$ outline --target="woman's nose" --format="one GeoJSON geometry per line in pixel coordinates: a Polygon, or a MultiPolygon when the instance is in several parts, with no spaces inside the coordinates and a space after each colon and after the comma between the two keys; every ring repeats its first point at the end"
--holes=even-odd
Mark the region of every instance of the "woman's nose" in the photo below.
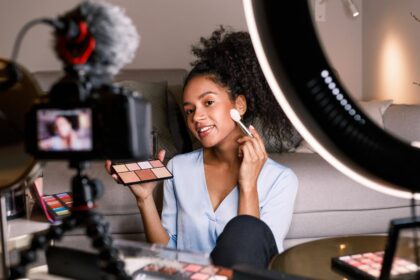
{"type": "Polygon", "coordinates": [[[205,114],[203,110],[197,108],[194,112],[193,117],[193,121],[197,122],[198,121],[205,119],[205,114]]]}

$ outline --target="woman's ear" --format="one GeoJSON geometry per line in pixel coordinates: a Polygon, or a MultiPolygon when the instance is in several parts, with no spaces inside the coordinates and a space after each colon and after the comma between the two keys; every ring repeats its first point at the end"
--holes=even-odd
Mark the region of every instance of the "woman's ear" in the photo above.
{"type": "Polygon", "coordinates": [[[235,100],[235,107],[239,112],[242,117],[246,112],[247,110],[247,103],[246,99],[244,95],[238,95],[235,100]]]}

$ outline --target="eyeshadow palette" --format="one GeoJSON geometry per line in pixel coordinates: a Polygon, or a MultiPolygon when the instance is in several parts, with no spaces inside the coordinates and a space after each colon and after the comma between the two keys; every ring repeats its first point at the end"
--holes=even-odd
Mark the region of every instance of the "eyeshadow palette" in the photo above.
{"type": "Polygon", "coordinates": [[[59,220],[64,218],[70,215],[71,214],[70,209],[72,206],[73,201],[71,193],[67,192],[63,192],[63,193],[54,194],[50,195],[46,195],[42,196],[42,199],[45,204],[49,214],[53,217],[54,220],[59,220]]]}
{"type": "Polygon", "coordinates": [[[233,273],[231,269],[224,268],[211,265],[205,265],[190,263],[170,263],[163,261],[159,261],[157,260],[144,266],[140,269],[135,272],[132,279],[143,279],[148,276],[156,277],[159,279],[166,279],[205,280],[227,280],[232,279],[233,273]]]}
{"type": "Polygon", "coordinates": [[[148,161],[112,164],[112,168],[113,172],[117,174],[119,178],[124,185],[129,185],[161,180],[172,178],[173,176],[170,172],[160,160],[150,160],[148,161]]]}
{"type": "MultiPolygon", "coordinates": [[[[368,252],[370,253],[359,254],[337,257],[332,259],[332,267],[339,270],[339,271],[357,279],[362,279],[375,280],[380,278],[381,271],[384,252],[368,252]]],[[[392,279],[415,279],[416,273],[420,268],[414,263],[408,260],[399,257],[395,257],[392,266],[390,275],[392,279]]]]}

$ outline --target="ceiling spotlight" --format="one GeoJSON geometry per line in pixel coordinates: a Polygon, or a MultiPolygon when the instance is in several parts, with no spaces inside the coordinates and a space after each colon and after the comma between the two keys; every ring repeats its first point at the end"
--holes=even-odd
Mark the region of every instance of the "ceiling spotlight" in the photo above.
{"type": "Polygon", "coordinates": [[[351,16],[355,18],[360,15],[360,12],[358,8],[354,2],[353,0],[343,0],[343,2],[346,8],[351,15],[351,16]]]}

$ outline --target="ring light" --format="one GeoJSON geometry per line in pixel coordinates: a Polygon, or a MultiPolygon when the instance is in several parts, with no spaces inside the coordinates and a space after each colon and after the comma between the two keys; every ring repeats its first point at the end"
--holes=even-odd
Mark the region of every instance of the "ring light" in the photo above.
{"type": "MultiPolygon", "coordinates": [[[[319,43],[313,24],[308,1],[283,1],[243,0],[248,27],[257,56],[266,78],[276,98],[290,120],[301,134],[323,158],[340,171],[360,183],[377,191],[403,198],[412,198],[412,193],[420,192],[420,150],[383,130],[370,120],[351,98],[333,71],[319,43]]],[[[420,194],[416,194],[415,198],[420,200],[420,194]]]]}

